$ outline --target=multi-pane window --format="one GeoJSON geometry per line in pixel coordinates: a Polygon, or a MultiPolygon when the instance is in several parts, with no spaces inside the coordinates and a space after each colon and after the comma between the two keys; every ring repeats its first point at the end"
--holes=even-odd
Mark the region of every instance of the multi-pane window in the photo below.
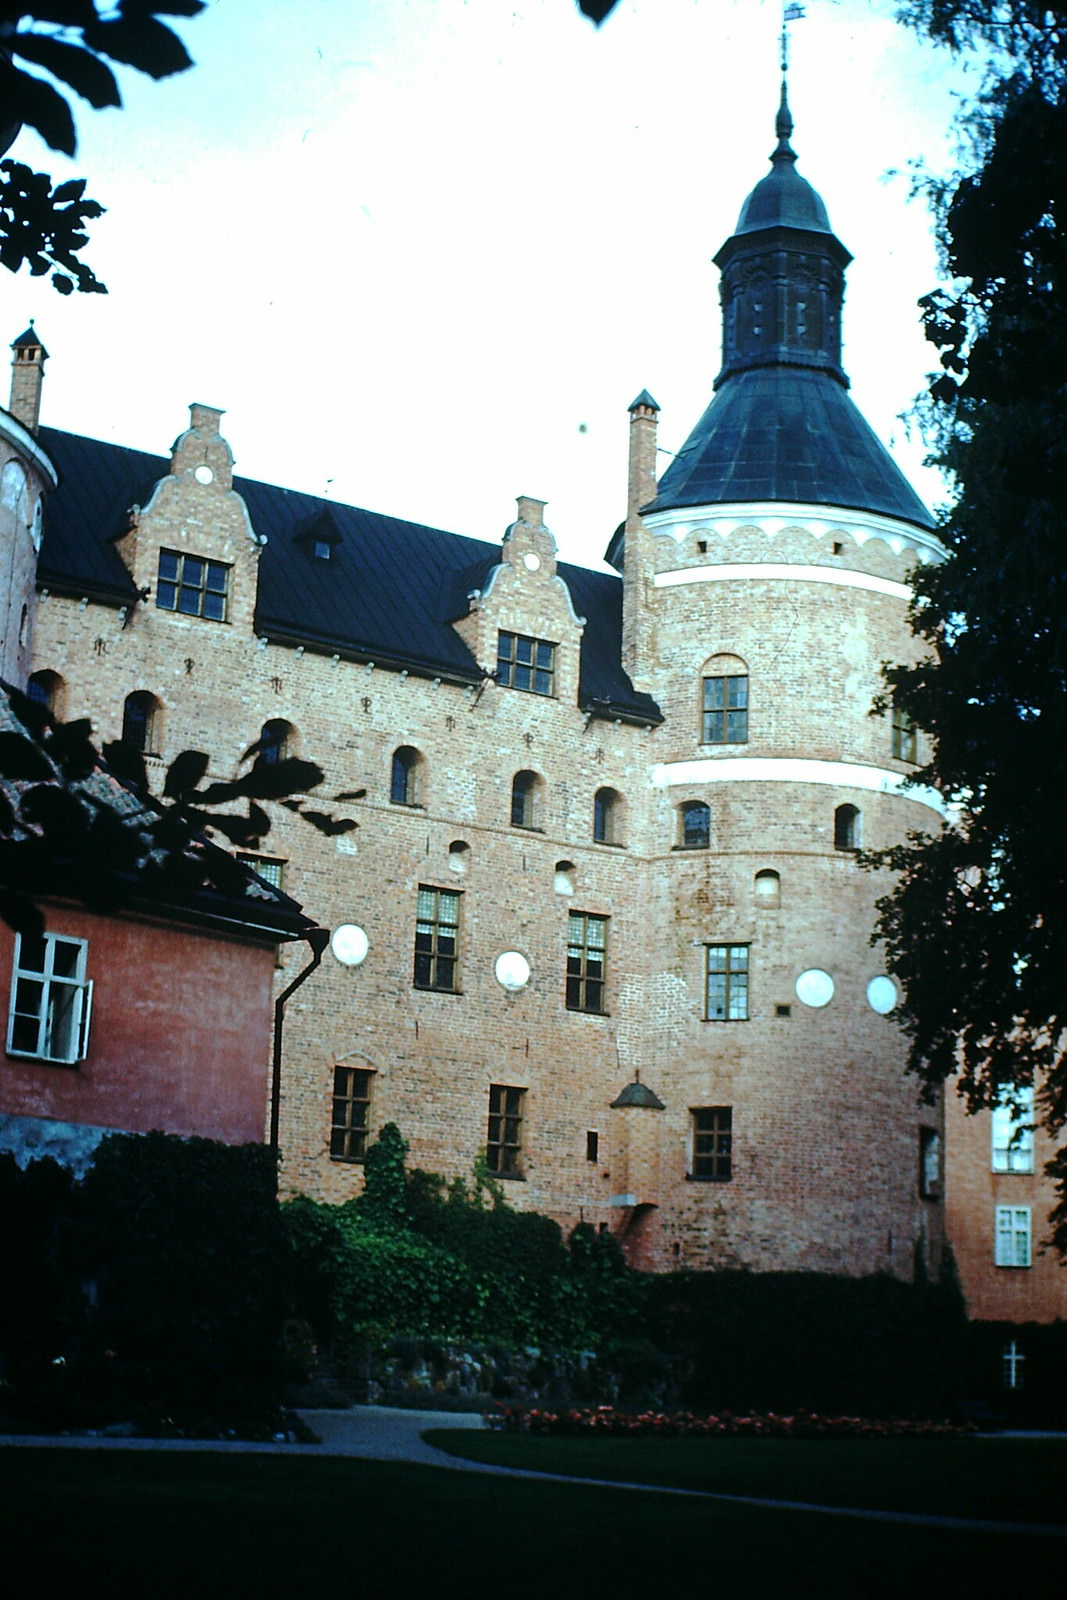
{"type": "Polygon", "coordinates": [[[488,1171],[499,1177],[521,1177],[521,1137],[525,1089],[492,1084],[489,1093],[489,1107],[486,1152],[488,1171]]]}
{"type": "Polygon", "coordinates": [[[263,724],[259,740],[259,760],[266,764],[277,764],[289,754],[289,744],[292,732],[291,724],[281,719],[272,719],[263,724]]]}
{"type": "Polygon", "coordinates": [[[892,709],[892,753],[894,757],[913,764],[917,761],[917,731],[907,712],[895,704],[892,709]]]}
{"type": "Polygon", "coordinates": [[[681,847],[688,849],[707,849],[710,844],[710,811],[707,803],[696,801],[684,802],[680,809],[681,835],[681,847]]]}
{"type": "Polygon", "coordinates": [[[413,983],[416,987],[456,993],[460,895],[456,892],[424,886],[420,886],[418,891],[413,983]]]}
{"type": "Polygon", "coordinates": [[[87,941],[50,933],[36,936],[18,934],[16,939],[7,1044],[8,1053],[70,1065],[84,1059],[87,1052],[93,982],[86,979],[87,941]]]}
{"type": "Polygon", "coordinates": [[[703,683],[702,742],[707,744],[744,743],[748,738],[748,675],[704,677],[703,683]]]}
{"type": "Polygon", "coordinates": [[[938,1198],[941,1193],[941,1143],[939,1133],[932,1128],[921,1128],[919,1138],[919,1190],[921,1198],[930,1199],[938,1198]]]}
{"type": "Polygon", "coordinates": [[[225,621],[227,614],[230,566],[195,556],[160,549],[155,601],[158,608],[217,621],[225,621]]]}
{"type": "Polygon", "coordinates": [[[605,1009],[606,952],[608,919],[603,916],[578,912],[569,912],[566,976],[566,1005],[568,1009],[603,1014],[605,1009]]]}
{"type": "Polygon", "coordinates": [[[1034,1092],[1032,1087],[1017,1087],[1003,1092],[1000,1101],[992,1110],[991,1149],[991,1164],[993,1172],[1016,1173],[1031,1173],[1034,1169],[1034,1092]]]}
{"type": "Polygon", "coordinates": [[[748,945],[713,945],[706,947],[706,998],[705,1017],[709,1020],[746,1020],[748,1016],[748,993],[749,949],[748,945]]]}
{"type": "Polygon", "coordinates": [[[1026,1206],[996,1206],[995,1211],[995,1265],[1001,1267],[1027,1268],[1031,1266],[1031,1208],[1026,1206]]]}
{"type": "Polygon", "coordinates": [[[419,754],[412,746],[398,747],[392,757],[390,779],[390,800],[395,804],[414,806],[417,802],[418,787],[417,777],[420,760],[419,754]]]}
{"type": "Polygon", "coordinates": [[[555,657],[556,647],[553,643],[501,630],[498,635],[497,681],[502,685],[547,696],[555,693],[555,657]]]}
{"type": "Polygon", "coordinates": [[[265,856],[250,852],[237,852],[237,859],[256,873],[268,883],[280,891],[283,887],[285,862],[282,858],[265,856]]]}
{"type": "Polygon", "coordinates": [[[691,1113],[692,1125],[692,1147],[691,1176],[696,1179],[726,1181],[732,1178],[732,1107],[719,1107],[694,1108],[691,1113]]]}
{"type": "Polygon", "coordinates": [[[373,1071],[338,1064],[334,1069],[330,1147],[331,1159],[342,1161],[361,1161],[364,1157],[367,1139],[373,1071]]]}

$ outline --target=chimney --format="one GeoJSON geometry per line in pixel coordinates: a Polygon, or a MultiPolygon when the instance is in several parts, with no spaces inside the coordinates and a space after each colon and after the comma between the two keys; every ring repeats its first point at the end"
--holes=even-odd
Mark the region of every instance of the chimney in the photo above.
{"type": "Polygon", "coordinates": [[[649,589],[652,563],[640,509],[656,499],[657,438],[659,406],[644,388],[629,407],[630,423],[626,518],[623,537],[623,620],[622,657],[624,667],[636,687],[645,688],[649,669],[653,620],[649,589]]]}
{"type": "Polygon", "coordinates": [[[656,476],[657,436],[659,407],[646,390],[642,390],[629,408],[630,420],[627,508],[627,531],[634,525],[641,509],[655,498],[657,483],[656,476]]]}
{"type": "Polygon", "coordinates": [[[14,341],[11,347],[13,352],[11,395],[8,409],[13,417],[35,435],[39,425],[44,363],[49,355],[38,338],[32,320],[27,330],[14,341]]]}

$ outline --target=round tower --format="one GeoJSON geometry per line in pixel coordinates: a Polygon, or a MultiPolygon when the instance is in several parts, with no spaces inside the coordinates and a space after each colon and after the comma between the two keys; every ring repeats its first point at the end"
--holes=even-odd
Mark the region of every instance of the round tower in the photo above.
{"type": "Polygon", "coordinates": [[[939,821],[935,796],[906,783],[922,758],[915,733],[899,715],[872,716],[882,663],[906,660],[914,646],[907,624],[910,569],[941,554],[931,518],[849,397],[839,344],[847,251],[833,233],[823,201],[797,171],[784,82],[770,171],[745,199],[735,231],[715,257],[722,274],[723,356],[711,403],[640,513],[627,521],[623,551],[625,605],[645,608],[640,626],[626,617],[631,673],[652,688],[666,720],[656,734],[648,841],[661,946],[651,957],[664,983],[680,975],[670,1047],[640,1075],[662,1102],[660,1171],[686,1173],[670,1194],[645,1195],[639,1257],[665,1265],[846,1272],[938,1270],[941,1235],[941,1122],[938,1108],[920,1105],[893,1014],[896,992],[869,940],[882,881],[856,864],[860,848],[880,848],[939,821]]]}

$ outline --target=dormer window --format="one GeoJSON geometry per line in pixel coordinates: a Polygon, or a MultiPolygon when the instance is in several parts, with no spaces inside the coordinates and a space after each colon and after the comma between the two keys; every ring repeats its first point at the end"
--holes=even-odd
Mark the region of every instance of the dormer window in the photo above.
{"type": "Polygon", "coordinates": [[[318,539],[314,541],[313,550],[314,557],[318,560],[329,561],[332,555],[332,547],[330,543],[325,540],[318,539]]]}
{"type": "Polygon", "coordinates": [[[549,642],[500,630],[498,637],[498,649],[497,682],[506,686],[546,696],[552,696],[555,691],[555,645],[549,642]]]}
{"type": "Polygon", "coordinates": [[[228,565],[199,557],[162,549],[159,553],[158,574],[155,599],[157,608],[216,621],[225,621],[227,616],[230,570],[228,565]]]}

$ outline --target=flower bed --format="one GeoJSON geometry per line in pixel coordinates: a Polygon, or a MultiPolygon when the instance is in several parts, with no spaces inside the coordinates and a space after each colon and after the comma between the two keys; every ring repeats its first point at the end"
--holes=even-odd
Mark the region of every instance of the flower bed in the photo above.
{"type": "Polygon", "coordinates": [[[801,1411],[789,1414],[735,1414],[727,1411],[705,1415],[684,1411],[665,1413],[650,1411],[631,1413],[604,1406],[594,1408],[551,1411],[539,1408],[499,1407],[484,1415],[488,1427],[501,1431],[557,1436],[644,1437],[786,1437],[809,1438],[852,1437],[876,1438],[956,1435],[975,1431],[973,1426],[932,1420],[876,1419],[848,1416],[828,1416],[801,1411]]]}

